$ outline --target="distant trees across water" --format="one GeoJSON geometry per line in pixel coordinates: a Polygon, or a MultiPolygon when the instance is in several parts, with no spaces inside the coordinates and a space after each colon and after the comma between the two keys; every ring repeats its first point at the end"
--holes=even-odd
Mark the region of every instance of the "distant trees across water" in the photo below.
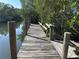
{"type": "Polygon", "coordinates": [[[5,4],[1,2],[0,3],[0,22],[5,22],[13,20],[14,21],[18,21],[22,20],[21,13],[20,15],[21,9],[14,8],[13,6],[9,4],[5,4]]]}

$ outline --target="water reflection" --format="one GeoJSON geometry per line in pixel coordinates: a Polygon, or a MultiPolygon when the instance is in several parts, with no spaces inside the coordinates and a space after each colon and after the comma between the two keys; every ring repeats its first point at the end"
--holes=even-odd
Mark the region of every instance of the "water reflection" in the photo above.
{"type": "Polygon", "coordinates": [[[0,35],[6,35],[8,31],[7,32],[7,27],[5,23],[0,23],[0,35]]]}
{"type": "MultiPolygon", "coordinates": [[[[7,28],[7,24],[3,23],[1,23],[0,26],[0,59],[11,59],[10,54],[10,49],[9,40],[9,36],[7,28]]],[[[17,45],[16,43],[17,49],[17,53],[21,45],[22,41],[21,41],[23,38],[23,23],[19,22],[18,24],[17,22],[16,31],[16,38],[17,40],[16,41],[17,45]]]]}

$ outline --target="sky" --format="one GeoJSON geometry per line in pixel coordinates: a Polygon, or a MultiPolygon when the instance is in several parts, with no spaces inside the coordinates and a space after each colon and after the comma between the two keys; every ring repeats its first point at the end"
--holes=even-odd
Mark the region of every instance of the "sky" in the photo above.
{"type": "Polygon", "coordinates": [[[0,2],[3,2],[4,3],[13,5],[15,8],[21,8],[21,5],[20,0],[0,0],[0,2]]]}

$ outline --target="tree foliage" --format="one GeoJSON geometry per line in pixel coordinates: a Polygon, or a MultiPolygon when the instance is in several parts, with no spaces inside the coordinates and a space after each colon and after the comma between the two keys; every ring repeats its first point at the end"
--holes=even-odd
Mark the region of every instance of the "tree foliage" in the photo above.
{"type": "Polygon", "coordinates": [[[39,14],[40,18],[40,20],[43,24],[46,23],[50,23],[55,25],[57,34],[58,35],[62,36],[65,31],[68,31],[73,32],[71,33],[76,35],[77,34],[78,36],[79,31],[78,27],[79,29],[79,0],[33,0],[33,3],[35,11],[39,14]]]}
{"type": "Polygon", "coordinates": [[[56,30],[55,30],[57,35],[55,36],[60,35],[62,37],[65,31],[73,32],[72,33],[72,34],[78,37],[79,33],[79,28],[78,30],[79,26],[79,19],[78,21],[79,17],[79,0],[21,0],[23,8],[23,12],[24,18],[28,18],[32,19],[32,22],[36,17],[38,19],[39,17],[39,21],[44,24],[46,23],[50,23],[54,25],[55,25],[56,30]],[[36,16],[35,18],[33,17],[36,16]],[[29,3],[30,2],[32,3],[29,3]]]}
{"type": "Polygon", "coordinates": [[[34,8],[33,4],[33,0],[20,0],[22,4],[22,8],[23,16],[25,20],[30,20],[31,23],[38,23],[38,19],[39,17],[37,13],[34,9],[33,6],[34,8]]]}
{"type": "Polygon", "coordinates": [[[29,18],[29,17],[31,13],[33,8],[32,7],[32,0],[20,0],[22,5],[22,10],[23,14],[22,14],[24,18],[29,18]]]}
{"type": "Polygon", "coordinates": [[[4,22],[13,20],[16,21],[21,20],[22,19],[18,12],[16,11],[19,10],[13,7],[13,6],[8,4],[0,3],[0,22],[4,22]]]}
{"type": "Polygon", "coordinates": [[[44,23],[49,23],[54,24],[57,30],[56,29],[57,34],[62,35],[65,30],[66,25],[66,21],[71,17],[69,16],[70,12],[69,7],[70,9],[69,2],[71,1],[67,0],[33,0],[33,4],[35,9],[36,10],[40,17],[41,22],[44,23]],[[59,29],[59,30],[58,31],[58,29],[59,29]]]}

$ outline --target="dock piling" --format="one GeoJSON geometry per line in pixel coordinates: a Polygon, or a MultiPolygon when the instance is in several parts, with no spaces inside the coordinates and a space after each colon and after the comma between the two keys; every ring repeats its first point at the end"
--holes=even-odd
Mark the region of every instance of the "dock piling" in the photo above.
{"type": "Polygon", "coordinates": [[[71,33],[69,32],[65,32],[64,35],[64,40],[63,45],[64,43],[63,48],[63,53],[62,51],[63,55],[62,53],[62,59],[67,59],[68,52],[69,42],[71,33]]]}
{"type": "Polygon", "coordinates": [[[9,21],[8,24],[9,37],[10,41],[10,45],[11,55],[11,59],[17,59],[17,55],[16,48],[16,30],[15,21],[9,21]]]}

